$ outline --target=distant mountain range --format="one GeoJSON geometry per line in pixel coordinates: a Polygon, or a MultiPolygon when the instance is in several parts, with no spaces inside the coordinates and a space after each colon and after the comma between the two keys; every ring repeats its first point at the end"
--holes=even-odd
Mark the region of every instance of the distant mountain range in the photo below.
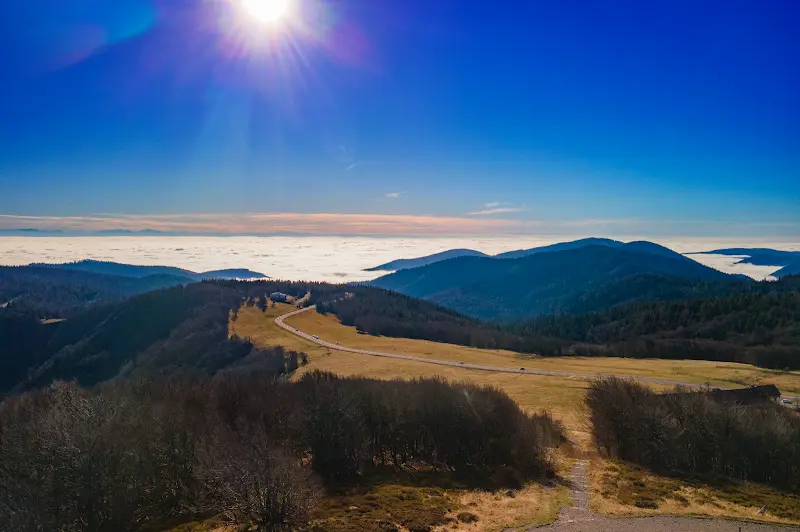
{"type": "Polygon", "coordinates": [[[469,249],[454,249],[413,259],[399,259],[371,268],[366,269],[363,271],[395,271],[419,267],[449,259],[467,256],[486,257],[490,256],[478,251],[469,249]]]}
{"type": "Polygon", "coordinates": [[[681,255],[669,249],[654,243],[643,241],[638,241],[627,243],[611,239],[591,237],[568,242],[564,242],[535,248],[510,251],[491,256],[472,249],[455,249],[413,259],[400,259],[365,270],[366,271],[396,271],[424,266],[446,260],[466,256],[486,257],[496,259],[517,259],[541,253],[566,251],[591,246],[600,246],[612,248],[624,248],[630,250],[638,250],[678,259],[681,255]]]}
{"type": "Polygon", "coordinates": [[[512,258],[498,260],[494,257],[458,257],[400,271],[376,279],[371,285],[432,301],[471,316],[486,319],[507,319],[538,315],[589,312],[632,301],[663,299],[676,299],[727,292],[732,284],[750,282],[749,278],[728,275],[699,263],[667,248],[650,242],[625,243],[604,239],[587,239],[513,253],[512,258]]]}
{"type": "Polygon", "coordinates": [[[208,279],[264,279],[265,275],[245,269],[234,269],[197,273],[178,268],[162,266],[141,266],[87,260],[79,262],[62,264],[35,264],[27,266],[7,267],[0,266],[0,309],[10,309],[16,312],[24,310],[32,311],[43,317],[57,316],[64,317],[94,306],[120,300],[149,291],[180,285],[187,285],[208,279]]]}
{"type": "Polygon", "coordinates": [[[622,242],[605,238],[599,238],[593,237],[573,241],[560,243],[534,248],[505,252],[494,256],[494,258],[505,259],[514,259],[526,257],[538,253],[564,251],[581,248],[592,245],[611,247],[620,247],[626,244],[622,242]]]}
{"type": "Polygon", "coordinates": [[[735,264],[749,264],[761,266],[780,266],[781,268],[772,274],[775,278],[780,278],[792,275],[800,274],[800,251],[789,251],[777,250],[766,248],[727,248],[710,251],[693,253],[694,254],[711,254],[744,257],[735,264]]]}
{"type": "Polygon", "coordinates": [[[141,278],[153,275],[166,275],[185,278],[190,281],[197,281],[209,279],[265,279],[266,275],[246,269],[228,269],[211,271],[199,273],[175,267],[163,266],[142,266],[92,260],[84,260],[76,262],[57,264],[34,263],[29,266],[44,268],[51,268],[125,277],[141,278]]]}
{"type": "Polygon", "coordinates": [[[31,266],[0,267],[0,309],[9,309],[13,311],[28,310],[36,313],[42,317],[64,317],[91,306],[116,301],[146,292],[172,286],[194,283],[191,279],[183,276],[167,275],[151,275],[144,277],[130,277],[100,274],[85,271],[31,266]]]}
{"type": "Polygon", "coordinates": [[[601,245],[611,247],[618,247],[625,244],[616,240],[601,238],[587,238],[569,242],[560,243],[531,249],[510,251],[491,256],[476,250],[468,249],[454,249],[426,256],[409,259],[399,259],[371,268],[365,269],[365,271],[396,271],[424,266],[445,260],[467,256],[483,257],[499,259],[514,259],[524,257],[538,253],[554,251],[563,251],[593,245],[601,245]]]}

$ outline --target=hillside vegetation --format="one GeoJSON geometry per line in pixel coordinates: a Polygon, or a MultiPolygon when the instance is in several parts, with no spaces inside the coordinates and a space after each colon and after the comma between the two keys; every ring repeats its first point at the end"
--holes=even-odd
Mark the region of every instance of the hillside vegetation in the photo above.
{"type": "Polygon", "coordinates": [[[22,312],[17,309],[0,309],[0,370],[0,392],[44,386],[55,380],[75,380],[84,385],[90,386],[118,376],[160,374],[189,370],[212,374],[220,369],[237,364],[246,364],[262,355],[248,341],[228,337],[228,319],[245,302],[266,301],[266,294],[277,290],[302,297],[312,285],[299,283],[221,281],[196,283],[149,292],[123,301],[94,305],[89,309],[69,315],[68,320],[47,324],[40,322],[36,311],[22,312]]]}
{"type": "Polygon", "coordinates": [[[0,267],[0,307],[13,308],[19,311],[32,311],[42,317],[58,316],[63,317],[80,311],[91,305],[116,301],[157,289],[192,282],[187,278],[171,275],[160,274],[137,278],[99,274],[80,271],[27,266],[23,267],[0,267]]]}
{"type": "Polygon", "coordinates": [[[504,332],[494,325],[461,315],[454,311],[427,301],[384,290],[368,287],[352,287],[347,289],[353,297],[345,297],[340,294],[333,293],[323,298],[315,298],[317,311],[322,314],[334,313],[344,325],[354,326],[360,331],[374,335],[427,340],[481,348],[516,350],[522,352],[534,352],[534,344],[517,335],[504,332]]]}
{"type": "Polygon", "coordinates": [[[515,259],[500,260],[492,258],[462,257],[439,262],[426,266],[400,271],[373,281],[372,285],[435,302],[467,315],[483,319],[508,319],[539,315],[589,312],[628,302],[641,300],[685,298],[700,294],[706,295],[730,290],[732,285],[749,282],[722,273],[655,244],[635,242],[614,247],[593,245],[563,251],[543,252],[515,259]]]}
{"type": "Polygon", "coordinates": [[[761,482],[795,493],[800,492],[800,417],[788,409],[772,404],[760,406],[741,406],[717,401],[703,393],[677,393],[657,395],[650,390],[633,382],[617,379],[607,379],[592,383],[587,396],[595,441],[599,450],[608,456],[621,458],[644,465],[658,472],[687,475],[705,474],[761,482]]]}
{"type": "Polygon", "coordinates": [[[192,281],[197,281],[213,279],[261,279],[267,277],[260,273],[241,268],[210,271],[200,273],[180,268],[167,266],[148,266],[124,264],[114,262],[91,260],[82,260],[74,262],[52,264],[48,263],[32,264],[32,267],[74,271],[80,271],[99,274],[138,278],[156,275],[167,275],[186,278],[192,281]]]}
{"type": "Polygon", "coordinates": [[[539,478],[552,469],[546,449],[563,441],[561,430],[548,416],[528,416],[501,391],[468,384],[449,384],[436,379],[384,382],[361,379],[341,379],[331,374],[313,373],[296,382],[274,380],[275,373],[225,372],[213,378],[184,375],[145,381],[118,381],[89,390],[64,382],[0,402],[0,522],[13,531],[119,532],[149,530],[222,513],[242,525],[254,525],[263,530],[297,530],[315,519],[315,530],[388,530],[388,525],[421,531],[447,522],[445,512],[458,505],[438,490],[443,503],[424,512],[360,512],[348,517],[343,529],[339,519],[328,520],[317,514],[327,490],[356,485],[377,470],[399,472],[417,467],[480,479],[486,487],[517,487],[526,479],[539,478]]]}
{"type": "MultiPolygon", "coordinates": [[[[550,356],[576,355],[708,360],[738,362],[776,369],[800,369],[800,277],[791,277],[775,282],[735,284],[736,290],[723,295],[678,301],[653,301],[620,305],[600,312],[578,315],[550,316],[505,324],[491,324],[472,319],[431,303],[392,292],[360,287],[349,288],[354,297],[345,298],[333,292],[317,303],[319,312],[335,314],[346,325],[356,326],[360,331],[375,335],[421,339],[482,348],[499,349],[550,356]]],[[[702,281],[686,282],[678,286],[695,287],[701,295],[709,285],[702,281]]],[[[624,283],[635,291],[635,283],[624,283]]]]}
{"type": "Polygon", "coordinates": [[[569,342],[551,354],[611,355],[633,357],[697,359],[741,362],[771,368],[800,369],[800,277],[794,276],[771,282],[754,283],[742,291],[716,297],[681,301],[642,302],[585,315],[544,317],[511,325],[508,330],[525,337],[549,337],[569,342]]]}

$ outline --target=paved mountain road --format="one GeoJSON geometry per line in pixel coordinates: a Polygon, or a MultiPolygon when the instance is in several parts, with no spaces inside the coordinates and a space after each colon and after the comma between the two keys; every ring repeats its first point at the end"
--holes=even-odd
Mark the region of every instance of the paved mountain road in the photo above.
{"type": "MultiPolygon", "coordinates": [[[[306,333],[286,324],[284,320],[304,312],[315,310],[315,305],[275,317],[274,323],[285,330],[314,343],[332,350],[372,356],[406,360],[429,364],[475,370],[503,373],[549,376],[590,379],[608,377],[613,375],[589,373],[575,373],[571,372],[533,369],[524,369],[484,365],[458,362],[407,355],[366,350],[348,347],[326,341],[314,335],[306,333]]],[[[640,382],[670,386],[681,386],[696,389],[704,388],[704,385],[665,379],[642,377],[628,377],[640,382]]],[[[783,395],[783,397],[797,402],[800,397],[783,395]]]]}

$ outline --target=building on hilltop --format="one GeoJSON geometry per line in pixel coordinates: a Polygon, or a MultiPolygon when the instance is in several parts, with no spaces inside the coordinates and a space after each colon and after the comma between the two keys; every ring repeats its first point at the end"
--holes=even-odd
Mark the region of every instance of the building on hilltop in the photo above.
{"type": "Polygon", "coordinates": [[[283,303],[288,302],[289,297],[290,296],[286,294],[281,292],[275,292],[271,294],[270,295],[270,299],[274,302],[281,302],[283,303]]]}

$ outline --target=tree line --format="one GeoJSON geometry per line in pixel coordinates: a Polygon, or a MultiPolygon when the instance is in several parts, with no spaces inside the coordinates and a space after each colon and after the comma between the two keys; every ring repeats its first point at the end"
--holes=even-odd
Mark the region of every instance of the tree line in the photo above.
{"type": "MultiPolygon", "coordinates": [[[[467,317],[433,303],[370,287],[349,287],[352,297],[343,297],[343,290],[324,292],[316,298],[318,312],[335,314],[342,322],[368,334],[429,340],[481,348],[495,348],[549,356],[615,356],[647,358],[691,359],[738,362],[779,369],[800,369],[800,277],[796,276],[773,282],[736,284],[737,289],[724,294],[694,299],[639,302],[617,306],[595,313],[554,315],[507,323],[487,323],[467,317]]],[[[709,285],[718,286],[722,283],[693,281],[704,287],[698,292],[704,294],[709,285]]]]}
{"type": "Polygon", "coordinates": [[[760,482],[791,492],[800,492],[800,417],[790,410],[776,404],[757,406],[742,406],[715,400],[712,395],[701,393],[670,393],[658,395],[647,388],[629,380],[610,378],[592,382],[586,399],[590,414],[594,439],[600,452],[608,456],[635,462],[662,473],[688,475],[706,475],[760,482]]]}
{"type": "Polygon", "coordinates": [[[1,311],[15,309],[21,312],[35,313],[42,318],[72,316],[92,306],[117,301],[139,294],[158,289],[185,283],[187,279],[170,275],[155,275],[142,278],[133,278],[35,266],[6,267],[0,265],[0,306],[6,305],[1,311]]]}
{"type": "Polygon", "coordinates": [[[569,354],[589,356],[617,356],[651,358],[696,359],[739,362],[777,369],[800,369],[800,277],[788,277],[775,282],[754,284],[752,289],[709,298],[680,301],[656,301],[637,303],[585,315],[543,317],[510,325],[509,330],[526,337],[559,339],[562,343],[553,345],[555,352],[542,354],[569,354]]]}
{"type": "Polygon", "coordinates": [[[80,311],[67,314],[68,320],[43,325],[40,311],[16,308],[0,309],[0,395],[10,390],[20,390],[47,385],[55,380],[77,380],[81,385],[90,386],[115,377],[170,373],[190,370],[210,374],[232,365],[250,364],[261,355],[248,340],[229,336],[228,325],[229,319],[245,301],[257,299],[264,300],[269,292],[280,291],[300,297],[310,289],[321,292],[325,290],[313,283],[206,281],[152,291],[120,301],[99,302],[80,311]]]}
{"type": "Polygon", "coordinates": [[[418,339],[489,349],[497,348],[531,352],[534,346],[523,337],[505,332],[495,325],[464,316],[454,311],[427,301],[372,287],[349,287],[349,296],[345,297],[343,293],[334,292],[315,299],[317,311],[323,314],[335,314],[344,325],[355,326],[358,330],[374,335],[418,339]]]}
{"type": "Polygon", "coordinates": [[[213,377],[194,374],[145,379],[115,380],[90,389],[62,381],[0,402],[0,522],[13,531],[53,530],[91,532],[149,530],[205,516],[224,514],[239,523],[251,524],[261,530],[291,530],[307,524],[325,485],[351,485],[377,467],[396,469],[424,467],[496,478],[519,480],[542,475],[552,469],[547,448],[564,440],[562,429],[547,414],[528,416],[500,390],[463,383],[452,384],[436,379],[385,382],[314,372],[295,382],[278,379],[272,373],[226,370],[213,377]]]}

